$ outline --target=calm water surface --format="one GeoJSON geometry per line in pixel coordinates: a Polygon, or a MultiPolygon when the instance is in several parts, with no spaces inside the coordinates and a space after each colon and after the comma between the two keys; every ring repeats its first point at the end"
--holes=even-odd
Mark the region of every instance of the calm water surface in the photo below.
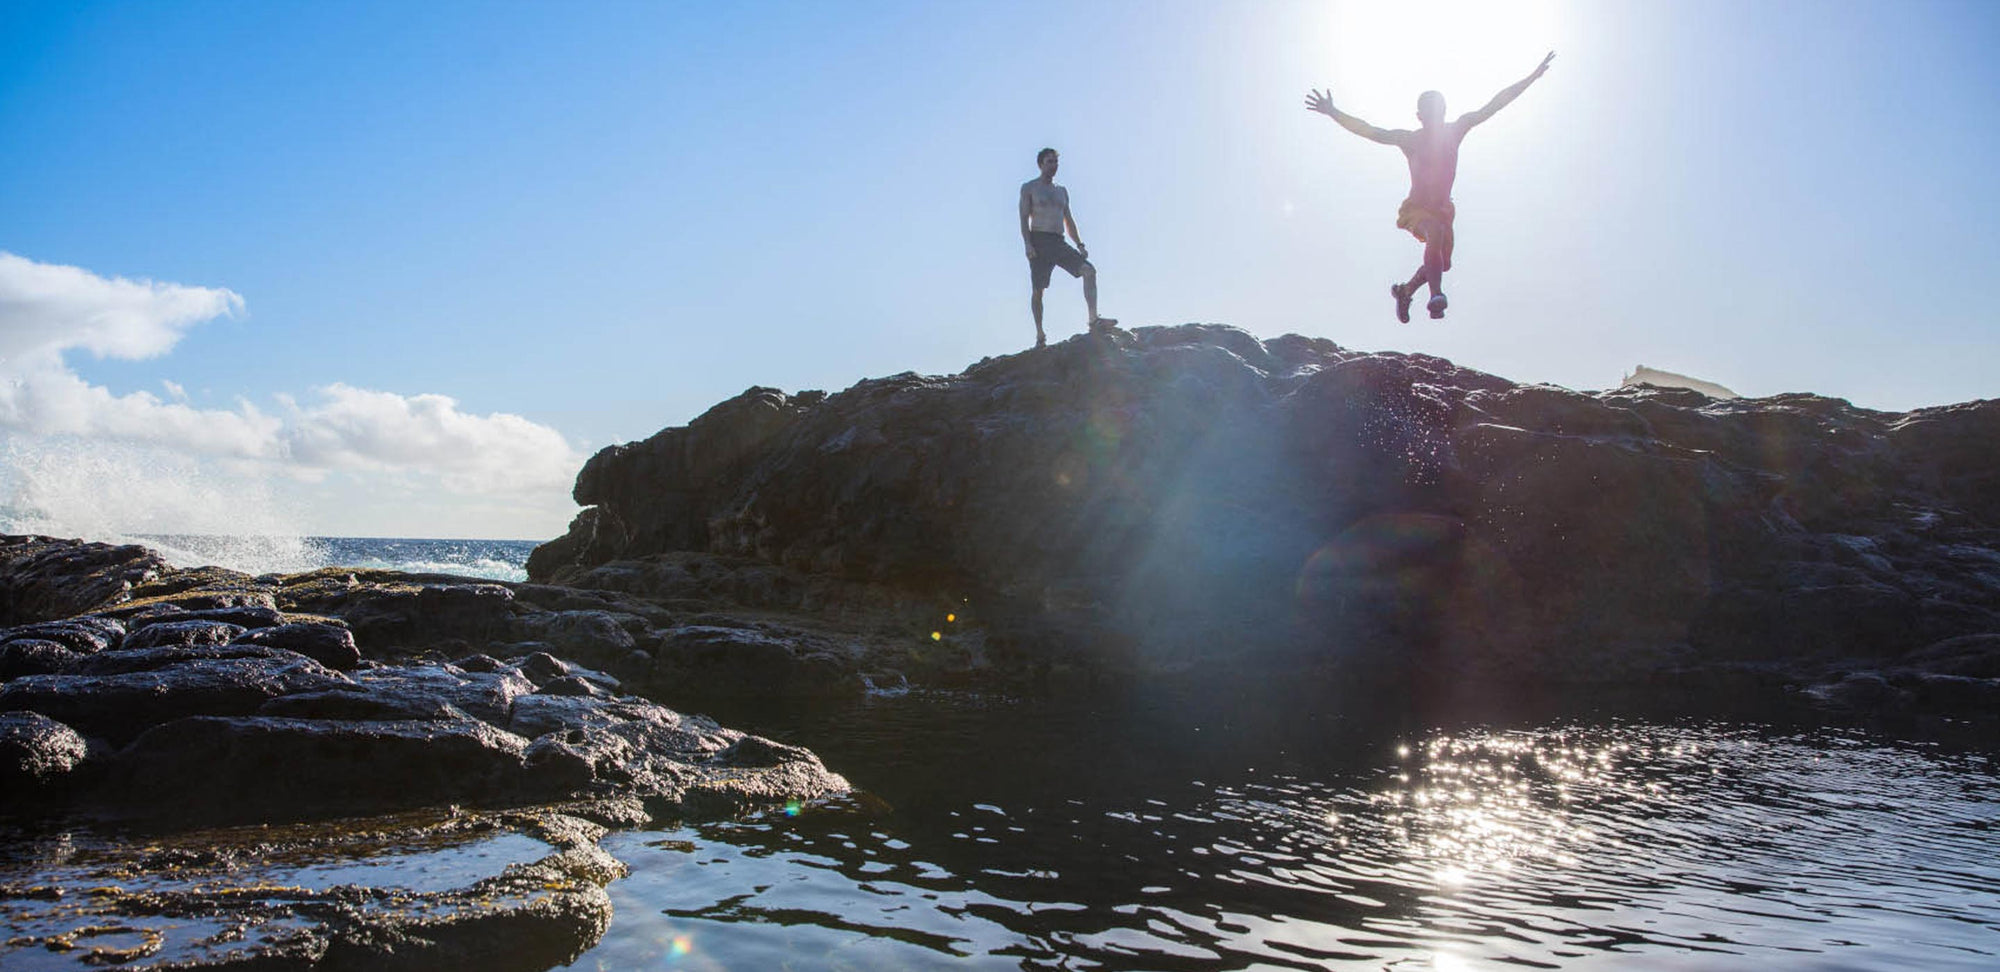
{"type": "Polygon", "coordinates": [[[606,847],[634,868],[611,888],[618,914],[606,938],[572,968],[874,969],[1555,968],[2000,969],[2000,785],[1992,746],[1899,741],[1886,735],[1725,719],[1514,716],[1456,721],[1365,713],[1363,707],[1150,698],[1063,704],[915,694],[787,713],[714,711],[730,724],[810,745],[866,794],[758,819],[613,835],[606,847]]]}

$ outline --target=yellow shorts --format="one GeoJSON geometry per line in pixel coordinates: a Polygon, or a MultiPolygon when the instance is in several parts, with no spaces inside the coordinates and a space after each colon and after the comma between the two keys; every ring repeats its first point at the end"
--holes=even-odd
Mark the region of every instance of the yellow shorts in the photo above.
{"type": "Polygon", "coordinates": [[[1420,204],[1413,198],[1406,198],[1399,208],[1396,224],[1398,228],[1407,230],[1421,242],[1428,244],[1435,242],[1441,249],[1442,269],[1449,269],[1454,237],[1455,204],[1448,200],[1440,204],[1420,204]]]}

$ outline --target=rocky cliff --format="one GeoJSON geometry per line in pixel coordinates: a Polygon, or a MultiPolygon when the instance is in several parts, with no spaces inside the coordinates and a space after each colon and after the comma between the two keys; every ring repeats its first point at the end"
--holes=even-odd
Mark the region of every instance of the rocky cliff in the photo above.
{"type": "Polygon", "coordinates": [[[1325,340],[1290,336],[1264,341],[1222,325],[1123,330],[977,363],[960,374],[872,379],[836,394],[753,388],[680,427],[597,453],[579,474],[574,497],[587,510],[529,561],[533,580],[662,596],[706,592],[691,574],[705,558],[764,569],[766,606],[839,612],[855,591],[920,612],[962,612],[981,635],[980,663],[1027,666],[1070,663],[1175,670],[1261,661],[1308,668],[1348,663],[1526,679],[1622,680],[1729,665],[1819,666],[1822,674],[1903,666],[1927,679],[1890,690],[1954,693],[2000,669],[2000,400],[1885,414],[1810,393],[1718,401],[1692,391],[1641,386],[1596,393],[1517,383],[1425,355],[1351,352],[1325,340]]]}

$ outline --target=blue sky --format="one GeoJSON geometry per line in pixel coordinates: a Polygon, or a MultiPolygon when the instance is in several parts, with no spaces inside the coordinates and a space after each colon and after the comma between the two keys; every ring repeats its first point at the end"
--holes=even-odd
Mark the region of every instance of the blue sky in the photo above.
{"type": "MultiPolygon", "coordinates": [[[[1179,3],[28,3],[0,0],[0,246],[23,275],[76,267],[75,302],[37,304],[35,326],[60,330],[119,280],[156,282],[213,314],[147,317],[168,345],[51,339],[13,347],[13,366],[66,376],[63,399],[125,409],[123,424],[0,409],[16,491],[53,450],[103,451],[140,478],[164,468],[225,484],[191,494],[268,496],[276,521],[308,533],[546,537],[562,530],[575,464],[595,449],[674,425],[752,384],[833,389],[903,369],[945,374],[1032,340],[1014,197],[1043,144],[1060,148],[1080,227],[1102,272],[1103,309],[1128,324],[1226,322],[1266,337],[1297,331],[1358,348],[1425,351],[1517,379],[1601,389],[1640,363],[1708,378],[1750,395],[1809,390],[1893,410],[1995,395],[2000,333],[1981,288],[2000,255],[1991,170],[2000,118],[2000,6],[1978,3],[1520,3],[1501,21],[1479,4],[1179,3]],[[1407,179],[1398,153],[1357,139],[1300,107],[1306,89],[1332,86],[1335,103],[1384,127],[1410,126],[1416,92],[1439,86],[1456,115],[1527,72],[1547,48],[1560,52],[1548,76],[1466,142],[1458,185],[1459,241],[1447,321],[1397,325],[1385,289],[1417,263],[1417,245],[1392,225],[1407,179]],[[187,409],[169,427],[230,415],[244,433],[224,446],[144,429],[138,392],[187,409]]],[[[167,506],[111,529],[211,529],[228,514],[167,506]]],[[[1048,300],[1052,339],[1079,331],[1084,311],[1075,283],[1059,279],[1048,300]]],[[[44,506],[75,481],[38,483],[44,506]]]]}

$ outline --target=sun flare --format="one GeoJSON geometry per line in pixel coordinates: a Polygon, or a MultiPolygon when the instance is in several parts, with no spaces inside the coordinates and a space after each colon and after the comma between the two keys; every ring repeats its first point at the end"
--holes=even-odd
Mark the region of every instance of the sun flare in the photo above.
{"type": "Polygon", "coordinates": [[[1479,107],[1496,92],[1530,72],[1546,52],[1560,48],[1557,0],[1408,0],[1404,2],[1345,0],[1330,7],[1325,35],[1330,38],[1327,81],[1335,104],[1385,128],[1415,127],[1415,99],[1422,90],[1438,90],[1446,96],[1448,116],[1453,117],[1479,107]]]}

